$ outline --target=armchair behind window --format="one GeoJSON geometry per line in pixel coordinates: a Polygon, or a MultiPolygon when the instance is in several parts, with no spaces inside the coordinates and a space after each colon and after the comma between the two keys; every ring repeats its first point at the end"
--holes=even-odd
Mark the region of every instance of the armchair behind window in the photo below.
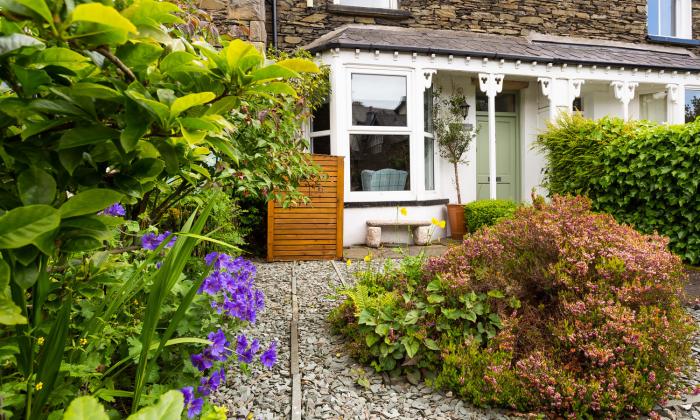
{"type": "Polygon", "coordinates": [[[404,191],[407,179],[408,173],[407,171],[391,169],[388,168],[375,171],[371,170],[364,170],[361,172],[362,186],[363,191],[404,191]]]}

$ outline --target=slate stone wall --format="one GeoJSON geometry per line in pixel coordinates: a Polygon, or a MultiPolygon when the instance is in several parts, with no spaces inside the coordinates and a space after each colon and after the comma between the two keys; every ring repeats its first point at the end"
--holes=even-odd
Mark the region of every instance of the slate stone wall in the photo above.
{"type": "Polygon", "coordinates": [[[198,6],[211,14],[214,21],[222,32],[230,34],[250,41],[260,50],[264,50],[267,37],[266,26],[266,0],[200,0],[198,6]]]}
{"type": "MultiPolygon", "coordinates": [[[[530,30],[548,34],[638,42],[644,42],[646,34],[646,0],[404,0],[399,0],[401,10],[409,12],[409,17],[393,17],[345,14],[328,8],[332,0],[313,0],[314,7],[307,7],[307,0],[278,0],[279,47],[284,48],[294,48],[307,44],[322,35],[344,24],[351,23],[444,29],[453,29],[504,35],[526,35],[530,30]]],[[[267,24],[268,42],[272,41],[269,7],[267,24]]],[[[694,1],[695,12],[700,13],[700,2],[694,1]]],[[[700,20],[695,20],[695,25],[700,25],[700,20]]]]}

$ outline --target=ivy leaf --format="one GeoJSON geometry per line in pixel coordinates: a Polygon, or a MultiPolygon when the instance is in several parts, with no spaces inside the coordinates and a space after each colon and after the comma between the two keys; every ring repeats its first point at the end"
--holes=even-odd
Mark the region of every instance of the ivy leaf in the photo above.
{"type": "Polygon", "coordinates": [[[17,179],[17,186],[20,199],[24,205],[41,204],[50,204],[54,201],[56,194],[56,182],[50,174],[43,170],[36,167],[30,167],[19,175],[17,179]]]}
{"type": "Polygon", "coordinates": [[[0,217],[0,249],[13,249],[22,247],[30,244],[36,239],[43,234],[51,231],[58,227],[60,223],[60,217],[58,211],[53,207],[46,205],[31,205],[12,209],[0,217]]]}
{"type": "Polygon", "coordinates": [[[80,193],[72,197],[61,206],[58,211],[61,217],[65,219],[71,217],[86,215],[92,215],[103,210],[110,205],[119,201],[123,197],[123,193],[107,189],[92,189],[80,193]]]}

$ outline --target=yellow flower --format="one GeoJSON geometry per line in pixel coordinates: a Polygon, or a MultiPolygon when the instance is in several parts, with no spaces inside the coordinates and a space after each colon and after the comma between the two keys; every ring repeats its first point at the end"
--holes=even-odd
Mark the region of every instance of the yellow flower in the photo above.
{"type": "Polygon", "coordinates": [[[43,382],[40,382],[35,385],[35,390],[39,391],[40,390],[43,388],[43,382]]]}
{"type": "Polygon", "coordinates": [[[431,221],[432,224],[436,226],[439,226],[439,221],[434,216],[431,221]]]}
{"type": "Polygon", "coordinates": [[[372,258],[371,254],[369,254],[364,257],[364,261],[368,263],[372,260],[372,258]]]}
{"type": "Polygon", "coordinates": [[[136,299],[134,299],[133,303],[134,305],[138,305],[139,303],[140,302],[136,299]]]}
{"type": "Polygon", "coordinates": [[[349,258],[346,262],[347,267],[350,267],[352,263],[352,260],[350,259],[349,258]]]}
{"type": "Polygon", "coordinates": [[[45,340],[44,337],[39,337],[37,340],[37,344],[40,346],[44,344],[45,340]]]}
{"type": "Polygon", "coordinates": [[[400,208],[400,211],[401,215],[406,216],[407,216],[407,210],[404,206],[404,208],[400,208]]]}
{"type": "Polygon", "coordinates": [[[443,229],[446,227],[446,222],[445,220],[441,220],[440,222],[439,220],[439,227],[443,229]]]}
{"type": "Polygon", "coordinates": [[[81,346],[85,346],[87,344],[88,340],[84,338],[81,338],[79,342],[81,346]]]}

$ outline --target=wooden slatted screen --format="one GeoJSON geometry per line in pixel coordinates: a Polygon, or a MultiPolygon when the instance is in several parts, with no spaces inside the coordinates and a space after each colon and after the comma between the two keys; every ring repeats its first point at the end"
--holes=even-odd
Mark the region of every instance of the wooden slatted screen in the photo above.
{"type": "Polygon", "coordinates": [[[343,157],[323,155],[311,155],[312,159],[320,166],[327,177],[320,182],[303,185],[299,189],[311,199],[309,204],[284,209],[278,202],[268,202],[268,234],[267,239],[268,261],[330,260],[343,258],[343,249],[344,161],[343,157]]]}

